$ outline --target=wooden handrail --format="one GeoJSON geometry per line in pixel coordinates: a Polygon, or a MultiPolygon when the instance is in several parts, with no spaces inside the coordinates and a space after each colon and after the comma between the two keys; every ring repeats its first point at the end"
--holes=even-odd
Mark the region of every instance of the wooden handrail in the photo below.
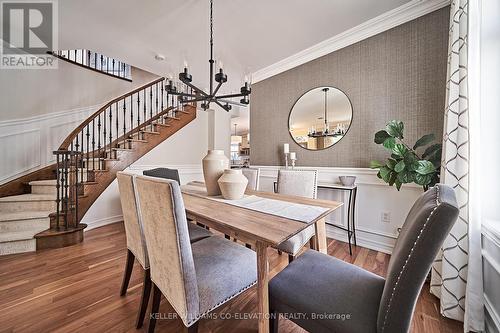
{"type": "Polygon", "coordinates": [[[67,150],[78,134],[82,131],[84,127],[88,125],[101,114],[108,109],[111,105],[145,89],[165,80],[164,76],[157,79],[139,87],[112,100],[107,103],[98,110],[84,121],[70,133],[67,137],[62,143],[59,148],[59,150],[67,150]]]}

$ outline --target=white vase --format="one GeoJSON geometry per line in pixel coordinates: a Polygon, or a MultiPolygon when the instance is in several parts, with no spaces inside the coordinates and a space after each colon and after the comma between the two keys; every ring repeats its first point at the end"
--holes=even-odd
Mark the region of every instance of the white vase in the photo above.
{"type": "Polygon", "coordinates": [[[238,169],[227,169],[223,171],[223,175],[219,178],[218,183],[223,197],[228,200],[233,200],[242,198],[245,192],[248,183],[248,179],[242,174],[242,170],[238,169]]]}
{"type": "Polygon", "coordinates": [[[203,158],[202,162],[204,178],[208,196],[213,196],[220,195],[221,193],[217,180],[220,178],[224,171],[224,170],[229,168],[229,160],[224,154],[224,150],[209,150],[207,155],[203,158]]]}

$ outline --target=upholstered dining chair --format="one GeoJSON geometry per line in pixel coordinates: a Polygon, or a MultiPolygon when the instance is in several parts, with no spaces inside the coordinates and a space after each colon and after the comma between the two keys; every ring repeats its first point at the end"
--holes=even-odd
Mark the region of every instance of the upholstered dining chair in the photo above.
{"type": "MultiPolygon", "coordinates": [[[[142,219],[137,200],[135,181],[136,175],[122,172],[118,172],[117,177],[119,189],[125,229],[127,248],[127,255],[126,264],[120,293],[120,297],[126,294],[133,268],[135,258],[144,270],[143,289],[140,306],[136,322],[136,328],[142,327],[143,322],[149,300],[151,285],[149,263],[147,248],[143,235],[142,224],[142,219]]],[[[208,231],[189,222],[189,231],[190,241],[194,242],[213,235],[208,231]]]]}
{"type": "MultiPolygon", "coordinates": [[[[449,186],[437,184],[419,197],[409,212],[393,251],[389,264],[386,279],[343,261],[315,251],[308,251],[299,257],[271,280],[269,285],[270,305],[271,312],[284,314],[299,313],[305,314],[300,318],[287,317],[305,329],[312,332],[379,333],[397,333],[409,331],[412,316],[417,299],[434,259],[457,218],[459,210],[453,189],[449,186]]],[[[278,332],[278,319],[271,321],[271,332],[278,332]]]]}
{"type": "MultiPolygon", "coordinates": [[[[286,169],[279,169],[278,174],[276,192],[281,194],[299,196],[316,199],[317,197],[317,170],[286,169]]],[[[282,243],[278,245],[277,249],[288,254],[289,262],[293,261],[294,258],[299,252],[305,244],[307,244],[315,234],[314,225],[311,225],[301,232],[282,243]]]]}
{"type": "Polygon", "coordinates": [[[150,260],[151,279],[153,283],[153,296],[149,328],[149,332],[153,332],[162,294],[175,310],[189,332],[197,332],[198,320],[206,314],[248,289],[256,283],[256,256],[255,252],[228,240],[214,236],[190,244],[189,240],[186,215],[180,186],[175,181],[142,176],[138,176],[136,180],[139,204],[143,219],[144,233],[150,260]]]}
{"type": "MultiPolygon", "coordinates": [[[[175,180],[180,186],[180,180],[179,173],[177,169],[173,169],[162,167],[161,167],[149,170],[145,170],[143,171],[143,175],[148,176],[161,178],[175,180]]],[[[197,223],[197,225],[206,229],[206,231],[210,229],[204,225],[200,223],[197,223]]],[[[197,230],[193,230],[194,233],[197,230]]]]}
{"type": "Polygon", "coordinates": [[[258,191],[259,189],[260,168],[241,168],[242,172],[244,176],[248,179],[247,189],[258,191]]]}

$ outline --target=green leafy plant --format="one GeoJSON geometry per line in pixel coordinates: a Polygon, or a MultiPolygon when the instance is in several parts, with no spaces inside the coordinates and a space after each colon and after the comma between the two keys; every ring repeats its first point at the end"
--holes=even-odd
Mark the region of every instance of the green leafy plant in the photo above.
{"type": "Polygon", "coordinates": [[[422,137],[411,147],[404,142],[404,126],[403,122],[396,120],[392,120],[387,124],[385,129],[379,131],[375,134],[374,143],[383,145],[384,148],[391,152],[391,156],[385,164],[378,161],[371,161],[370,167],[374,169],[379,169],[377,176],[383,180],[391,186],[395,185],[398,191],[399,191],[403,183],[415,183],[422,186],[426,190],[430,187],[439,182],[439,178],[441,163],[442,145],[438,143],[432,143],[435,139],[434,134],[427,134],[422,137]]]}

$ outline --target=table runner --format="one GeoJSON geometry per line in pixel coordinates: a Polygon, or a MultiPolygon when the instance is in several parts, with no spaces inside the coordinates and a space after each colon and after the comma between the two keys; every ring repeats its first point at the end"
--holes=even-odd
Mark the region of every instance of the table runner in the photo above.
{"type": "Polygon", "coordinates": [[[227,200],[220,196],[208,196],[205,188],[201,185],[188,185],[190,184],[181,186],[181,188],[183,193],[221,202],[235,206],[260,212],[298,221],[306,223],[310,223],[330,209],[326,208],[316,206],[307,205],[260,197],[256,195],[245,195],[242,199],[232,200],[227,200]]]}

